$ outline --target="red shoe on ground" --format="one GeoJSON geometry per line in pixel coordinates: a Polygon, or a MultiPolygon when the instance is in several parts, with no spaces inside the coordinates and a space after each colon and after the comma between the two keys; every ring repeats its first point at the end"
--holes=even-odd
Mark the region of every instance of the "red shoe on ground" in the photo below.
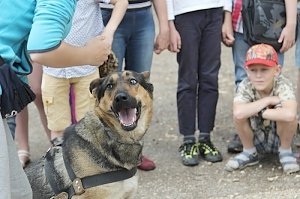
{"type": "Polygon", "coordinates": [[[156,167],[155,163],[151,160],[147,158],[146,158],[143,154],[141,158],[141,162],[137,167],[138,169],[146,171],[154,170],[156,167]]]}

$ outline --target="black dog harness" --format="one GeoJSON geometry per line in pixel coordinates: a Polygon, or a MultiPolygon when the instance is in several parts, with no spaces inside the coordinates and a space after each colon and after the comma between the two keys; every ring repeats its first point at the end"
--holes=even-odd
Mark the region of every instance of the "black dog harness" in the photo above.
{"type": "MultiPolygon", "coordinates": [[[[46,155],[45,164],[45,173],[50,185],[55,195],[49,199],[70,199],[74,195],[80,195],[84,193],[86,189],[97,186],[115,182],[124,180],[128,179],[132,177],[136,174],[137,168],[135,167],[130,170],[125,169],[94,175],[81,178],[77,178],[72,168],[66,158],[65,159],[63,155],[64,163],[65,167],[68,173],[69,177],[73,184],[68,188],[64,190],[58,187],[55,179],[53,174],[52,176],[50,170],[53,170],[53,164],[49,163],[52,158],[49,150],[46,155]]],[[[57,147],[61,147],[62,141],[55,146],[57,147]]],[[[66,130],[70,128],[69,126],[66,130]]]]}

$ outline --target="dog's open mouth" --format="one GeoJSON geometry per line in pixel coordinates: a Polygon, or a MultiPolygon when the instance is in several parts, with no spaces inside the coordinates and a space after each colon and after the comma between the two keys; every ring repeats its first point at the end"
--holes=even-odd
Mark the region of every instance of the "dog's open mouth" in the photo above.
{"type": "Polygon", "coordinates": [[[114,110],[112,107],[112,109],[119,121],[123,129],[127,131],[130,131],[136,128],[138,120],[140,116],[141,108],[141,103],[139,102],[136,107],[132,108],[128,107],[123,107],[119,109],[121,110],[114,110]]]}

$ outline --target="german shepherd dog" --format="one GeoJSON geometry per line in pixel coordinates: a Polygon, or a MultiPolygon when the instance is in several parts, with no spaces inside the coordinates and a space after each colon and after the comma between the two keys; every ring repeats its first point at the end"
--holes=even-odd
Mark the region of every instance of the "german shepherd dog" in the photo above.
{"type": "Polygon", "coordinates": [[[114,72],[105,77],[93,80],[90,85],[90,90],[96,100],[94,111],[88,113],[78,123],[67,128],[64,132],[63,138],[56,140],[45,156],[38,161],[30,165],[25,169],[33,190],[33,198],[36,199],[65,199],[69,198],[76,199],[116,199],[133,198],[137,189],[137,185],[136,167],[140,162],[142,147],[142,139],[151,123],[153,108],[153,86],[149,81],[149,72],[137,73],[130,71],[123,71],[122,73],[114,72]]]}

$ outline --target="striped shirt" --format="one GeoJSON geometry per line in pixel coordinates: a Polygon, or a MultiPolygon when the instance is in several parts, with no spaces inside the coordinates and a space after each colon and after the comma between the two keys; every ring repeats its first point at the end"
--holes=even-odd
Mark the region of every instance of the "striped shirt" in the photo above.
{"type": "MultiPolygon", "coordinates": [[[[104,28],[101,12],[99,5],[99,1],[108,4],[111,0],[79,0],[77,3],[72,23],[71,29],[64,41],[69,44],[76,46],[81,46],[85,45],[88,40],[100,34],[104,28]]],[[[60,78],[70,78],[81,77],[89,75],[95,72],[98,69],[94,66],[85,65],[81,66],[77,66],[64,68],[55,68],[43,66],[43,72],[48,75],[60,78]]]]}

